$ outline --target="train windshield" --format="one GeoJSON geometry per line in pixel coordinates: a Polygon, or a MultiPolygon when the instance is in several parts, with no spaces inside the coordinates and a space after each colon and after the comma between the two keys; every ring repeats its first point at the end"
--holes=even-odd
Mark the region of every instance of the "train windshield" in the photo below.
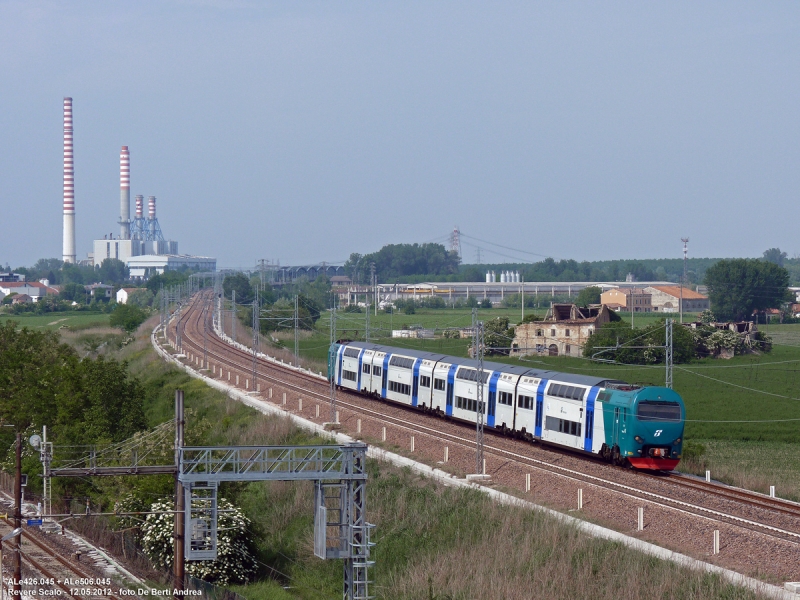
{"type": "Polygon", "coordinates": [[[675,402],[645,400],[638,403],[637,412],[638,419],[642,421],[660,421],[677,422],[681,420],[681,405],[675,402]]]}

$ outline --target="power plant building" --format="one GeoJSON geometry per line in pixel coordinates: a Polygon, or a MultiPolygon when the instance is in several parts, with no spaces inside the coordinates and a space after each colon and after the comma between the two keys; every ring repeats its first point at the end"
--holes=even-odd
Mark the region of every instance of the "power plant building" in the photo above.
{"type": "MultiPolygon", "coordinates": [[[[165,239],[156,215],[156,196],[149,196],[146,217],[144,213],[144,195],[135,195],[135,216],[131,220],[130,183],[130,155],[128,146],[122,146],[120,153],[120,202],[119,233],[115,238],[113,232],[93,241],[92,251],[88,256],[90,264],[98,267],[107,257],[119,260],[128,265],[132,277],[144,277],[170,269],[188,268],[209,271],[216,271],[216,258],[200,256],[179,255],[177,241],[165,239]]],[[[63,102],[63,247],[62,258],[65,263],[76,263],[73,130],[72,97],[64,97],[63,102]]]]}

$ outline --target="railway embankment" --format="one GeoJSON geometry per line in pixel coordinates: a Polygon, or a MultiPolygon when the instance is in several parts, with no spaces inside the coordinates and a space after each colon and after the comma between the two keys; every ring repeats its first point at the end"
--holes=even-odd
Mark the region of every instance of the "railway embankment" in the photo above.
{"type": "MultiPolygon", "coordinates": [[[[620,568],[619,557],[613,558],[609,556],[601,558],[603,551],[597,550],[592,544],[603,546],[625,547],[625,561],[640,564],[643,559],[646,563],[652,559],[640,554],[640,550],[653,551],[652,555],[669,561],[664,563],[660,560],[653,563],[653,568],[660,573],[664,570],[680,569],[681,573],[680,580],[687,581],[711,577],[724,586],[731,582],[744,587],[726,590],[707,590],[703,597],[713,597],[730,593],[750,595],[747,589],[759,589],[758,593],[776,597],[788,597],[780,587],[765,584],[763,580],[749,579],[733,570],[726,570],[723,566],[696,559],[696,554],[703,555],[703,548],[691,549],[690,554],[695,554],[695,557],[678,554],[646,541],[652,536],[655,530],[661,527],[673,533],[672,537],[673,543],[663,544],[669,548],[676,549],[686,545],[686,540],[674,534],[682,518],[680,510],[669,509],[673,512],[671,517],[660,514],[658,509],[659,501],[651,502],[647,509],[647,523],[645,529],[651,529],[643,533],[635,532],[635,515],[628,520],[634,520],[633,535],[626,535],[624,531],[616,531],[610,528],[602,528],[597,522],[603,520],[586,511],[587,505],[579,514],[589,520],[576,519],[559,511],[554,511],[541,505],[560,506],[560,502],[547,494],[547,488],[559,486],[549,486],[545,478],[535,477],[533,487],[539,489],[535,495],[539,508],[520,498],[518,493],[504,494],[504,487],[513,492],[513,485],[502,485],[500,476],[493,477],[492,486],[484,486],[479,490],[462,478],[453,475],[471,471],[468,464],[471,458],[468,448],[460,448],[454,441],[450,447],[450,460],[447,465],[437,465],[438,461],[433,457],[425,455],[425,434],[419,434],[419,441],[416,450],[418,454],[412,457],[402,457],[399,453],[409,454],[407,430],[399,437],[391,433],[383,450],[375,449],[376,457],[383,459],[392,458],[394,465],[388,465],[384,462],[376,463],[376,480],[385,480],[385,471],[389,470],[392,474],[391,478],[412,494],[415,490],[426,489],[432,484],[437,491],[440,485],[445,485],[445,490],[432,492],[435,500],[446,496],[452,503],[448,508],[443,506],[442,522],[425,521],[429,509],[421,509],[411,512],[417,516],[419,521],[426,524],[421,533],[422,537],[438,537],[433,533],[440,528],[447,529],[448,524],[461,518],[467,521],[461,525],[468,529],[466,522],[478,515],[478,520],[488,527],[496,527],[506,528],[509,524],[492,523],[483,516],[494,514],[497,506],[505,506],[501,514],[508,515],[514,514],[516,518],[521,520],[516,527],[511,527],[505,531],[517,532],[521,526],[525,530],[532,531],[546,526],[540,524],[528,525],[526,520],[532,513],[536,515],[535,519],[543,519],[554,527],[566,527],[582,538],[588,533],[609,532],[601,535],[601,540],[586,538],[587,549],[579,550],[575,545],[574,540],[568,544],[577,554],[570,555],[569,561],[575,562],[575,556],[584,555],[594,557],[586,559],[591,563],[603,565],[599,576],[600,580],[616,579],[616,575],[605,572],[606,568],[617,573],[620,568]],[[476,493],[486,502],[478,512],[466,507],[471,504],[459,496],[472,498],[476,493]],[[400,474],[394,472],[400,464],[400,474]],[[394,448],[399,452],[390,452],[394,448]],[[595,550],[586,550],[590,547],[595,550]]],[[[228,370],[222,369],[221,356],[213,356],[216,350],[206,351],[205,358],[210,362],[203,367],[212,367],[200,373],[198,362],[198,347],[188,351],[185,346],[183,350],[185,359],[176,359],[169,350],[160,350],[170,360],[180,363],[182,367],[212,385],[263,412],[270,412],[285,418],[291,415],[302,420],[301,424],[316,430],[318,435],[331,435],[320,428],[321,420],[316,408],[322,401],[307,393],[305,407],[300,408],[298,400],[301,395],[295,387],[276,384],[268,385],[268,377],[261,378],[261,394],[248,393],[243,387],[250,387],[247,379],[248,368],[242,364],[235,368],[228,364],[228,370]],[[273,402],[269,402],[267,396],[269,387],[273,388],[273,402]],[[288,400],[286,406],[282,402],[284,391],[288,391],[288,400]],[[237,374],[240,386],[235,385],[237,374]]],[[[375,445],[381,445],[382,428],[371,432],[366,429],[369,419],[365,416],[360,419],[355,418],[352,410],[341,407],[343,427],[354,432],[360,426],[361,434],[357,436],[370,441],[375,441],[375,445]]],[[[518,558],[515,553],[525,554],[530,546],[530,540],[518,540],[519,536],[509,535],[507,542],[502,545],[505,556],[514,555],[510,560],[514,563],[518,558]],[[523,544],[518,549],[517,544],[523,544]]],[[[611,508],[606,512],[615,512],[613,507],[619,504],[619,499],[611,496],[607,498],[595,490],[585,494],[586,504],[596,508],[604,506],[611,508]]],[[[390,579],[396,583],[408,581],[408,577],[404,578],[399,575],[398,567],[394,564],[390,566],[378,566],[379,580],[391,572],[390,579]]],[[[396,524],[394,520],[379,521],[377,539],[382,540],[381,532],[396,531],[396,524]]],[[[734,541],[727,548],[741,541],[736,533],[723,531],[723,538],[729,542],[734,541]]],[[[383,516],[385,511],[392,516],[398,514],[397,508],[376,507],[376,515],[383,516]]],[[[376,556],[380,557],[390,545],[385,537],[376,549],[376,556]]],[[[486,546],[486,566],[496,564],[494,560],[488,560],[496,554],[490,546],[486,546]]],[[[430,573],[429,584],[437,590],[450,592],[447,586],[441,587],[436,585],[438,580],[430,573]]],[[[457,544],[457,540],[451,540],[450,544],[440,539],[444,547],[433,551],[437,556],[453,545],[457,544]]],[[[774,573],[763,573],[763,578],[779,584],[779,576],[774,573]]],[[[431,556],[431,549],[419,549],[416,555],[420,559],[431,556]]],[[[509,460],[505,458],[505,467],[501,461],[499,470],[512,471],[509,460]]],[[[419,531],[419,525],[413,522],[406,525],[410,532],[419,531]]],[[[405,515],[405,509],[412,500],[403,498],[401,514],[405,515]]],[[[659,573],[649,573],[648,579],[661,581],[659,573]]],[[[441,451],[442,423],[435,426],[439,433],[440,442],[438,447],[441,451]]],[[[566,567],[547,563],[549,568],[563,571],[566,567]]],[[[707,519],[710,534],[715,526],[712,519],[707,519]]],[[[558,564],[558,561],[551,548],[547,553],[558,564]]],[[[184,330],[184,339],[191,336],[191,328],[184,330]]],[[[661,589],[666,592],[670,585],[660,582],[661,589]]],[[[645,592],[643,587],[640,596],[651,596],[651,591],[645,592]]],[[[398,492],[390,494],[382,489],[382,495],[397,496],[398,492]]],[[[720,562],[723,556],[710,557],[715,562],[720,562]]],[[[477,594],[476,588],[470,588],[471,598],[477,594]]],[[[525,472],[512,475],[524,479],[525,472]]],[[[403,428],[396,425],[389,430],[394,431],[403,428]]],[[[404,594],[390,595],[386,597],[404,597],[404,594]]],[[[592,489],[587,483],[582,484],[586,490],[592,489]]],[[[414,561],[407,557],[409,568],[414,561]]],[[[575,503],[575,496],[571,494],[571,503],[575,503]]],[[[634,503],[642,504],[641,500],[637,498],[634,503]]],[[[486,538],[488,534],[474,534],[486,538]]],[[[514,579],[515,585],[523,582],[514,579]]],[[[561,501],[569,503],[565,496],[561,501]]],[[[743,563],[743,571],[748,570],[743,563]]],[[[575,572],[568,577],[576,577],[575,572]]],[[[511,594],[503,597],[516,597],[511,594]]],[[[532,580],[527,585],[535,584],[532,580]]],[[[374,498],[370,494],[370,502],[374,498]]],[[[559,593],[555,597],[559,597],[563,594],[559,593]]],[[[487,574],[488,579],[493,579],[487,574]]]]}

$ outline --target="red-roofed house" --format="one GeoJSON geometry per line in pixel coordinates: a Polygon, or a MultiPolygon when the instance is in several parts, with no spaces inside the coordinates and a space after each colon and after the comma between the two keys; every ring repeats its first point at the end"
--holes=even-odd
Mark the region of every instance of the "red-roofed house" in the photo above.
{"type": "Polygon", "coordinates": [[[700,312],[710,308],[710,302],[708,297],[686,287],[674,286],[651,286],[644,289],[651,294],[651,302],[654,311],[661,312],[681,312],[681,297],[683,304],[682,312],[700,312]]]}
{"type": "Polygon", "coordinates": [[[0,300],[13,292],[21,295],[24,294],[30,297],[35,303],[41,298],[47,295],[54,295],[58,294],[58,290],[39,282],[19,281],[21,282],[0,282],[0,300]]]}

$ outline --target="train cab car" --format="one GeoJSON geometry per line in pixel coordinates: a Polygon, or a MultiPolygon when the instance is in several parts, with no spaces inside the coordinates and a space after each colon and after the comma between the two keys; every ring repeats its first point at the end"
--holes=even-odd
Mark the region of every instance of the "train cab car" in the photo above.
{"type": "Polygon", "coordinates": [[[605,442],[600,452],[603,457],[619,465],[630,465],[635,468],[653,470],[674,470],[681,457],[685,417],[685,407],[680,396],[671,389],[662,387],[642,387],[619,385],[606,388],[599,397],[603,405],[604,429],[605,442]]]}

